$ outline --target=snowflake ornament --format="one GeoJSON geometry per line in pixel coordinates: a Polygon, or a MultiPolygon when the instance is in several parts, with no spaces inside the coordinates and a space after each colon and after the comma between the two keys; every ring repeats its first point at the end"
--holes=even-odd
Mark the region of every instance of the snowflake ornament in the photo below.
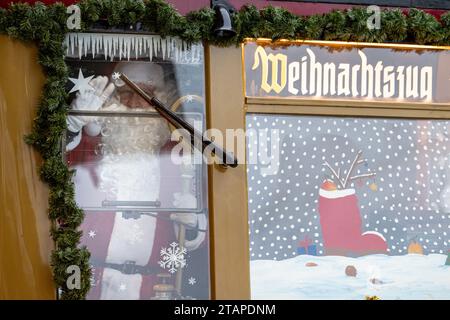
{"type": "Polygon", "coordinates": [[[119,72],[114,72],[112,75],[112,79],[115,80],[119,80],[121,75],[119,72]]]}
{"type": "Polygon", "coordinates": [[[171,243],[169,248],[161,248],[160,254],[161,260],[157,263],[164,269],[168,269],[169,272],[173,274],[180,268],[186,267],[186,262],[185,255],[187,252],[186,248],[180,248],[176,242],[171,243]]]}

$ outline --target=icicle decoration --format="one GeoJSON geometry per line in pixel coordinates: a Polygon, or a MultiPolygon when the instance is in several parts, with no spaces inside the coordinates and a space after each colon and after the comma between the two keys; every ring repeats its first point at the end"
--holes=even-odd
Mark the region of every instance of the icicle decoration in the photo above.
{"type": "Polygon", "coordinates": [[[67,49],[66,56],[81,59],[90,55],[92,59],[101,54],[106,61],[138,59],[147,58],[151,61],[156,56],[160,57],[164,60],[171,60],[176,63],[198,64],[202,63],[203,55],[203,48],[201,44],[188,45],[180,39],[175,37],[167,37],[163,39],[160,35],[127,34],[96,33],[67,33],[65,40],[65,44],[67,49]]]}

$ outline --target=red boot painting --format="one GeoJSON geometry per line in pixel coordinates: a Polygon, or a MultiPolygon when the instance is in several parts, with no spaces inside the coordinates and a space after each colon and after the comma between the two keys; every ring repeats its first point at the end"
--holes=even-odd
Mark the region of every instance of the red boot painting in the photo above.
{"type": "Polygon", "coordinates": [[[325,161],[324,165],[331,170],[332,178],[325,181],[319,190],[319,195],[318,208],[324,245],[325,255],[358,256],[387,252],[387,245],[386,240],[380,233],[373,231],[363,231],[361,216],[358,200],[355,193],[355,189],[350,187],[354,182],[373,177],[375,173],[369,173],[353,175],[357,165],[365,162],[365,159],[361,159],[362,151],[359,151],[348,170],[341,175],[341,170],[334,170],[329,163],[325,161]]]}

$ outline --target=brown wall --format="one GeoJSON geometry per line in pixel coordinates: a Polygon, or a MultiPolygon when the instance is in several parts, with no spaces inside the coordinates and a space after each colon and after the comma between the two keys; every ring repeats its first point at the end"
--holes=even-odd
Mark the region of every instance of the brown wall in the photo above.
{"type": "Polygon", "coordinates": [[[48,189],[40,180],[37,171],[40,161],[38,154],[29,146],[23,140],[24,135],[30,132],[44,81],[44,77],[37,61],[37,51],[35,47],[25,45],[18,41],[14,41],[5,36],[0,36],[0,223],[0,299],[55,299],[55,294],[49,262],[49,258],[52,247],[52,242],[49,236],[49,229],[50,225],[47,213],[48,189]]]}

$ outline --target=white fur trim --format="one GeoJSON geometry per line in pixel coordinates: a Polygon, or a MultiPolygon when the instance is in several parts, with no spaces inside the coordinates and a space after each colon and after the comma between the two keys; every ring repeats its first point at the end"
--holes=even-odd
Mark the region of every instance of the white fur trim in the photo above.
{"type": "MultiPolygon", "coordinates": [[[[173,203],[175,207],[182,208],[195,208],[197,204],[197,200],[195,196],[190,193],[175,193],[174,196],[175,199],[173,203]]],[[[194,239],[190,240],[185,240],[184,246],[187,250],[192,251],[197,249],[202,243],[205,239],[206,235],[206,232],[202,232],[198,231],[197,235],[194,239]]],[[[202,214],[196,215],[195,213],[191,213],[188,215],[192,215],[192,218],[195,218],[198,229],[206,230],[207,226],[206,214],[202,214]]],[[[179,228],[177,223],[175,223],[175,233],[178,237],[179,228]]]]}
{"type": "Polygon", "coordinates": [[[108,268],[104,268],[101,285],[101,293],[100,300],[138,300],[140,297],[140,293],[142,282],[142,276],[138,274],[132,274],[130,275],[121,273],[120,271],[108,268]]]}
{"type": "Polygon", "coordinates": [[[66,145],[66,152],[72,151],[74,149],[78,146],[81,141],[82,134],[81,133],[81,129],[76,136],[75,136],[71,142],[66,145]]]}
{"type": "Polygon", "coordinates": [[[83,129],[85,133],[89,136],[94,137],[98,136],[101,132],[101,125],[94,121],[92,121],[85,125],[83,129]]]}
{"type": "MultiPolygon", "coordinates": [[[[117,156],[116,158],[105,157],[100,163],[100,183],[101,189],[114,199],[125,201],[153,201],[159,199],[160,181],[160,168],[159,161],[156,155],[144,153],[136,153],[117,156]]],[[[153,249],[157,219],[154,217],[143,215],[138,219],[124,219],[121,212],[116,212],[115,217],[114,226],[111,235],[106,262],[123,264],[126,261],[135,261],[137,265],[146,265],[152,253],[153,249]]]]}
{"type": "Polygon", "coordinates": [[[160,165],[158,156],[142,152],[137,152],[133,154],[113,155],[107,155],[100,161],[98,170],[100,181],[100,189],[108,194],[108,199],[112,200],[129,201],[154,201],[159,199],[160,183],[160,165]]]}
{"type": "Polygon", "coordinates": [[[371,234],[376,235],[383,239],[385,242],[386,240],[386,239],[381,233],[374,231],[367,231],[362,234],[363,236],[367,234],[371,234]]]}
{"type": "Polygon", "coordinates": [[[322,189],[319,189],[319,195],[326,198],[333,199],[340,198],[351,195],[355,194],[355,189],[349,188],[351,189],[338,190],[330,191],[322,189]]]}
{"type": "MultiPolygon", "coordinates": [[[[192,251],[198,249],[200,246],[204,241],[206,237],[206,232],[200,231],[198,231],[196,238],[192,240],[186,240],[185,245],[187,249],[187,250],[192,251]]],[[[202,230],[206,230],[207,228],[207,223],[206,216],[205,214],[201,214],[199,215],[198,216],[198,228],[202,230]]]]}

